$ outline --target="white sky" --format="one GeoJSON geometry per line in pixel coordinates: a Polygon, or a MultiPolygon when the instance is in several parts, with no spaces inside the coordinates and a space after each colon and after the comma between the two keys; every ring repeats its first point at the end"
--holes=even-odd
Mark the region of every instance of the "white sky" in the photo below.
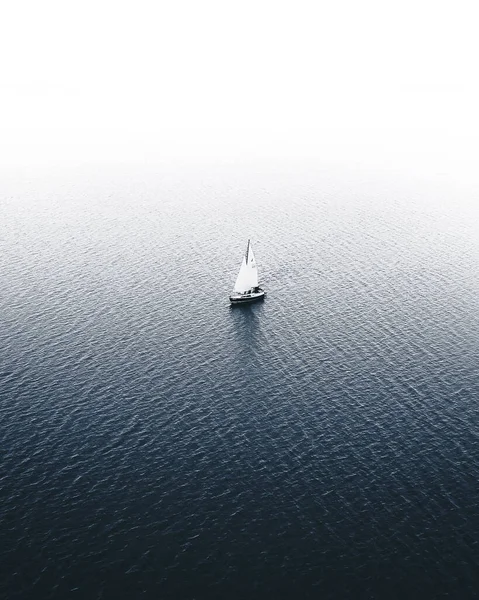
{"type": "Polygon", "coordinates": [[[0,160],[2,165],[88,161],[137,161],[170,158],[311,158],[441,173],[460,178],[479,179],[479,98],[477,13],[473,2],[336,0],[310,2],[178,0],[149,2],[91,1],[6,0],[0,14],[0,160]]]}

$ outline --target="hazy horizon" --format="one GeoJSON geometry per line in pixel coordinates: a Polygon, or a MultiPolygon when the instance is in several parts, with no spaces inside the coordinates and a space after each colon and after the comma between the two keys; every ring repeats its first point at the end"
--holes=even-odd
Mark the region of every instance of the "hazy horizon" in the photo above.
{"type": "Polygon", "coordinates": [[[75,7],[58,2],[41,3],[19,2],[7,7],[0,42],[5,59],[0,88],[2,142],[0,156],[3,167],[73,165],[84,162],[122,162],[256,160],[315,161],[375,169],[396,169],[407,175],[442,176],[468,184],[477,184],[479,85],[474,75],[477,44],[473,15],[467,4],[406,3],[396,8],[377,2],[335,4],[247,2],[237,6],[218,2],[135,3],[87,2],[75,7]]]}

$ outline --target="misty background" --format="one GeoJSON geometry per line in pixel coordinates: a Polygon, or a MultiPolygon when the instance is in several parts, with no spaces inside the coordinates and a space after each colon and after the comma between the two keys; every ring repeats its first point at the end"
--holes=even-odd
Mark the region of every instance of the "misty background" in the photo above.
{"type": "Polygon", "coordinates": [[[476,10],[473,2],[321,2],[221,1],[181,2],[11,2],[3,7],[0,31],[2,66],[0,82],[0,160],[3,167],[107,162],[222,161],[280,159],[344,164],[477,184],[479,118],[477,114],[478,99],[476,10]]]}

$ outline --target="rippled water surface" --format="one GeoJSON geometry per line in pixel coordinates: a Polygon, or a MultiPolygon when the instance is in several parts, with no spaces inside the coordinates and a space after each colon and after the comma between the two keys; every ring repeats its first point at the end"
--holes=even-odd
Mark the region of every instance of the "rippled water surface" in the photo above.
{"type": "Polygon", "coordinates": [[[179,171],[159,167],[147,169],[83,169],[70,173],[12,176],[0,184],[0,309],[1,567],[0,591],[5,598],[340,598],[473,598],[479,588],[479,262],[478,207],[452,187],[309,169],[202,169],[179,171]],[[230,308],[227,301],[248,237],[252,238],[267,298],[262,304],[230,308]]]}

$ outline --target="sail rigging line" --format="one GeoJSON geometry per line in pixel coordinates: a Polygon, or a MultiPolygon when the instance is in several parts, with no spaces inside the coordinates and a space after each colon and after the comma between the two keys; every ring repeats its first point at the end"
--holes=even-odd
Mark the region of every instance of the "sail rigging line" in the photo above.
{"type": "Polygon", "coordinates": [[[250,239],[248,240],[246,251],[242,258],[240,269],[230,298],[231,304],[236,304],[255,301],[264,298],[265,294],[264,290],[259,287],[259,282],[258,271],[253,250],[250,239]]]}
{"type": "Polygon", "coordinates": [[[247,248],[244,256],[242,262],[234,288],[234,292],[242,294],[249,292],[258,286],[258,273],[253,251],[250,240],[248,240],[247,248]]]}

